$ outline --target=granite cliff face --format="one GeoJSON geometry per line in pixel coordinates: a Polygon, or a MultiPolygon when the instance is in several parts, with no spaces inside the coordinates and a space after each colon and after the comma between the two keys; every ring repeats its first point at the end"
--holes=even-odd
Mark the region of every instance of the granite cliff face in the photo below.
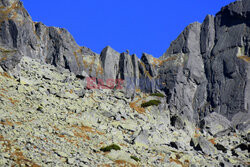
{"type": "Polygon", "coordinates": [[[200,120],[211,112],[216,112],[231,120],[238,117],[249,117],[250,107],[249,92],[249,69],[250,65],[249,50],[249,10],[250,2],[246,0],[235,2],[223,8],[215,17],[208,15],[202,24],[196,23],[189,25],[177,39],[173,42],[168,50],[160,59],[173,58],[177,59],[161,67],[160,73],[166,76],[166,83],[172,83],[165,87],[165,92],[169,93],[169,104],[179,112],[188,113],[188,117],[197,119],[199,116],[200,120]]]}
{"type": "Polygon", "coordinates": [[[228,119],[245,117],[250,112],[250,75],[249,68],[250,64],[249,51],[249,25],[250,1],[244,0],[235,2],[223,8],[215,17],[208,15],[202,24],[198,23],[194,23],[186,27],[176,40],[172,42],[171,46],[163,56],[157,59],[145,53],[139,60],[135,55],[130,56],[128,53],[118,53],[109,46],[103,49],[100,55],[93,52],[88,48],[78,46],[74,39],[68,31],[62,28],[48,27],[41,23],[33,22],[31,18],[19,0],[1,0],[0,39],[0,66],[5,70],[11,70],[16,67],[19,62],[24,55],[55,66],[59,68],[64,68],[69,70],[82,78],[89,76],[95,78],[98,84],[98,79],[102,79],[101,85],[106,85],[107,79],[120,79],[125,80],[124,86],[126,94],[132,96],[136,89],[140,89],[145,92],[164,91],[167,96],[167,102],[171,111],[175,113],[180,114],[189,120],[196,122],[203,119],[207,115],[212,112],[216,112],[224,116],[228,119]]]}

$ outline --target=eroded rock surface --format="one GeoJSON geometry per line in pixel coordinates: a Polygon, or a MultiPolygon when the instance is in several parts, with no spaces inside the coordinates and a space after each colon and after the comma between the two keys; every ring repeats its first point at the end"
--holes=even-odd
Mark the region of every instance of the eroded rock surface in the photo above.
{"type": "Polygon", "coordinates": [[[28,57],[24,56],[19,63],[18,72],[18,76],[14,77],[0,69],[0,113],[1,117],[0,122],[0,166],[20,165],[33,166],[143,166],[216,166],[221,163],[227,166],[227,164],[247,166],[248,162],[247,137],[244,133],[231,131],[226,135],[216,137],[211,134],[197,128],[190,122],[186,120],[181,120],[186,124],[182,129],[171,125],[171,115],[165,103],[166,97],[161,97],[137,91],[134,98],[127,98],[123,91],[105,90],[87,90],[83,88],[86,86],[82,79],[77,78],[75,74],[63,69],[59,70],[53,66],[46,64],[41,64],[37,61],[28,57]],[[99,149],[116,143],[122,150],[112,150],[109,152],[103,152],[99,149]],[[142,108],[141,104],[151,100],[158,100],[162,102],[159,105],[142,108]],[[139,159],[137,162],[134,157],[139,159]]]}
{"type": "Polygon", "coordinates": [[[47,26],[39,22],[33,22],[20,0],[0,0],[0,140],[1,144],[0,166],[20,165],[61,166],[115,166],[119,165],[136,166],[215,166],[249,165],[249,160],[250,106],[250,58],[249,54],[250,38],[250,0],[236,1],[223,8],[214,16],[208,15],[202,24],[196,22],[189,25],[171,44],[167,51],[158,59],[144,52],[141,59],[128,53],[120,53],[108,46],[99,54],[95,53],[88,48],[79,46],[71,35],[66,29],[47,26]],[[123,149],[106,153],[101,152],[100,148],[114,143],[118,144],[123,149]],[[141,105],[151,101],[153,106],[143,108],[141,105]],[[98,85],[92,88],[89,84],[89,79],[98,85]],[[156,105],[152,103],[161,103],[156,105]]]}

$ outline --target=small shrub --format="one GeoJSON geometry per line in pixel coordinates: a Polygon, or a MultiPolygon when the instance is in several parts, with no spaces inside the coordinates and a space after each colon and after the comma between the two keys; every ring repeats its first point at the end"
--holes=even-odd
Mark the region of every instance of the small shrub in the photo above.
{"type": "Polygon", "coordinates": [[[43,107],[41,106],[40,105],[37,109],[37,111],[43,112],[43,107]]]}
{"type": "Polygon", "coordinates": [[[152,93],[151,96],[164,97],[166,97],[161,93],[152,93]]]}
{"type": "Polygon", "coordinates": [[[131,156],[129,157],[137,162],[141,160],[135,156],[131,156]]]}
{"type": "Polygon", "coordinates": [[[141,104],[141,107],[145,108],[153,105],[157,106],[162,102],[159,100],[151,100],[147,102],[141,104]]]}
{"type": "Polygon", "coordinates": [[[110,152],[112,150],[121,150],[120,146],[116,145],[117,144],[114,144],[104,147],[103,146],[100,150],[104,152],[110,152]]]}

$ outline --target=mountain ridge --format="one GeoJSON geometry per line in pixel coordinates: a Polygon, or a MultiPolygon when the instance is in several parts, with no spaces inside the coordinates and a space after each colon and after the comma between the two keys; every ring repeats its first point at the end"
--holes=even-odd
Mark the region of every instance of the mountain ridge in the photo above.
{"type": "Polygon", "coordinates": [[[88,48],[79,46],[75,41],[72,35],[65,29],[46,26],[40,22],[33,22],[31,18],[19,0],[0,0],[0,140],[0,166],[8,166],[13,165],[40,166],[180,166],[185,167],[192,166],[249,166],[250,116],[250,28],[249,24],[250,0],[237,1],[226,6],[214,16],[207,15],[203,23],[196,22],[189,25],[184,30],[171,44],[165,53],[158,59],[144,52],[140,60],[136,55],[127,52],[119,53],[107,45],[100,54],[95,53],[88,48]]]}

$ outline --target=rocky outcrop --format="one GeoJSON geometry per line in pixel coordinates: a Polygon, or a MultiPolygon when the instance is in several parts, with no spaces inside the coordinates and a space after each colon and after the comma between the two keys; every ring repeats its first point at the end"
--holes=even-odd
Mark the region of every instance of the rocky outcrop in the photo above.
{"type": "MultiPolygon", "coordinates": [[[[42,63],[50,64],[58,68],[68,69],[81,79],[88,77],[92,77],[92,81],[105,87],[118,89],[121,81],[123,90],[129,96],[133,96],[138,89],[148,92],[164,91],[167,97],[167,102],[172,115],[177,115],[181,118],[187,118],[189,121],[197,123],[212,112],[220,114],[230,120],[234,118],[241,118],[248,115],[250,111],[250,68],[249,47],[250,35],[249,23],[250,14],[249,1],[245,0],[234,2],[225,7],[215,16],[208,15],[202,24],[196,22],[189,25],[185,29],[171,45],[163,56],[158,59],[148,54],[144,53],[140,60],[134,55],[131,56],[127,53],[118,53],[110,47],[106,47],[100,54],[95,53],[88,48],[79,46],[69,32],[62,28],[48,27],[41,23],[33,22],[31,18],[19,0],[0,0],[0,66],[6,71],[14,69],[18,64],[23,56],[27,56],[38,60],[42,63]],[[110,87],[109,81],[113,82],[110,87]]],[[[235,123],[235,127],[243,122],[239,119],[235,123]]],[[[248,127],[245,123],[242,127],[248,127]]]]}
{"type": "MultiPolygon", "coordinates": [[[[65,69],[59,69],[54,66],[43,63],[29,57],[23,56],[15,70],[19,75],[14,77],[0,69],[0,162],[0,166],[132,166],[195,166],[199,167],[210,166],[249,166],[249,156],[246,133],[236,132],[215,136],[202,130],[197,129],[194,125],[182,120],[184,127],[179,128],[172,125],[169,111],[165,102],[167,97],[136,91],[134,98],[127,97],[123,91],[105,90],[86,90],[83,82],[73,73],[65,69]],[[151,100],[158,100],[162,102],[157,106],[141,107],[141,104],[151,100]],[[114,143],[121,149],[103,152],[101,148],[106,147],[114,143]]],[[[214,114],[206,118],[204,127],[210,127],[210,131],[216,133],[219,124],[227,125],[227,120],[214,114]],[[213,122],[217,126],[213,128],[209,122],[213,122]]],[[[219,130],[228,127],[223,125],[219,130]]]]}
{"type": "Polygon", "coordinates": [[[249,26],[247,16],[249,16],[249,12],[247,8],[250,4],[249,1],[244,0],[242,1],[238,1],[227,6],[223,8],[216,16],[214,20],[215,35],[214,46],[210,55],[207,60],[206,70],[207,69],[208,86],[207,90],[208,94],[208,99],[211,107],[214,111],[226,116],[229,120],[236,114],[240,112],[250,112],[249,101],[249,66],[250,68],[249,59],[248,42],[249,36],[249,26]]]}
{"type": "Polygon", "coordinates": [[[250,65],[249,50],[249,1],[244,0],[235,2],[223,8],[215,17],[208,15],[202,24],[196,23],[189,25],[171,45],[167,52],[160,58],[165,64],[160,68],[159,73],[164,79],[164,83],[168,83],[162,88],[168,96],[168,102],[173,111],[176,111],[185,115],[191,120],[200,120],[211,112],[216,112],[231,120],[233,116],[241,113],[246,115],[250,112],[249,101],[249,69],[250,65]]]}
{"type": "Polygon", "coordinates": [[[189,120],[198,120],[198,112],[197,112],[206,101],[206,77],[204,71],[204,65],[201,54],[200,49],[200,41],[201,23],[193,23],[186,28],[176,40],[172,43],[170,47],[165,54],[161,57],[161,61],[163,61],[163,65],[160,67],[159,74],[163,80],[165,84],[163,87],[168,96],[168,103],[170,104],[171,110],[176,111],[179,113],[183,113],[189,120]]]}

